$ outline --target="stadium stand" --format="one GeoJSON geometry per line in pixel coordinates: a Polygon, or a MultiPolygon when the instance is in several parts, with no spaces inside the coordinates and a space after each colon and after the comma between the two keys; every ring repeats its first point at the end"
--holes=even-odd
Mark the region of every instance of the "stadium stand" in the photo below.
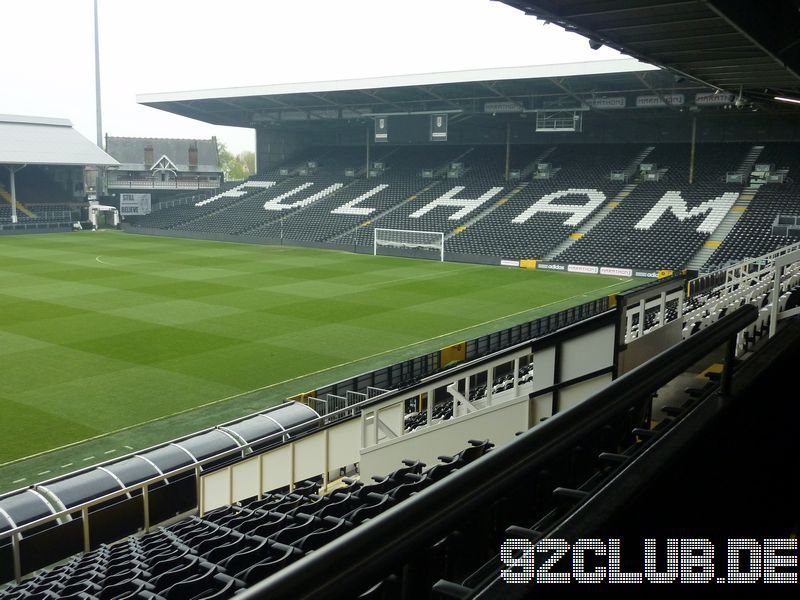
{"type": "MultiPolygon", "coordinates": [[[[666,195],[674,191],[675,185],[663,182],[641,182],[619,205],[608,218],[591,231],[587,236],[555,259],[562,262],[605,265],[634,268],[677,269],[683,267],[707,238],[711,231],[698,231],[698,227],[708,216],[704,213],[682,218],[678,216],[671,210],[653,213],[652,208],[666,195]]],[[[679,190],[680,196],[687,204],[686,214],[702,203],[730,193],[730,205],[738,197],[740,186],[734,187],[729,184],[699,183],[687,189],[679,190]]]]}
{"type": "Polygon", "coordinates": [[[709,260],[706,268],[718,268],[742,258],[758,256],[798,241],[796,236],[774,235],[772,229],[775,219],[780,215],[800,215],[800,185],[792,183],[767,183],[760,187],[747,207],[746,211],[722,244],[714,253],[709,260]]]}
{"type": "MultiPolygon", "coordinates": [[[[69,223],[77,218],[80,213],[76,199],[70,197],[63,184],[59,184],[54,181],[49,170],[43,167],[30,166],[16,173],[17,217],[20,224],[46,223],[69,223]]],[[[4,169],[0,169],[0,223],[11,223],[11,198],[9,190],[8,174],[4,169]]]]}
{"type": "Polygon", "coordinates": [[[641,181],[645,177],[640,171],[636,185],[614,208],[609,217],[554,259],[562,262],[606,265],[631,268],[676,269],[684,267],[714,230],[740,193],[742,184],[725,184],[725,174],[740,163],[746,151],[746,145],[709,144],[698,159],[695,184],[687,184],[688,168],[685,145],[660,145],[647,157],[647,161],[655,166],[658,179],[641,181]],[[706,224],[710,211],[696,210],[703,203],[724,199],[719,217],[706,224]],[[660,211],[652,210],[670,194],[670,207],[660,211]]]}
{"type": "MultiPolygon", "coordinates": [[[[293,212],[336,191],[345,184],[344,169],[356,160],[360,152],[355,148],[348,152],[341,152],[334,155],[319,153],[315,159],[299,164],[295,162],[286,168],[290,175],[272,189],[263,189],[258,193],[240,196],[187,222],[172,227],[190,231],[253,235],[261,237],[280,237],[281,220],[293,212]],[[282,204],[292,208],[279,208],[282,204]],[[309,163],[316,165],[309,167],[309,163]]],[[[243,184],[244,188],[256,184],[255,179],[243,184]]],[[[238,194],[244,190],[235,190],[229,193],[238,194]]]]}
{"type": "Polygon", "coordinates": [[[448,250],[469,254],[484,254],[504,257],[540,259],[575,231],[578,225],[564,224],[572,215],[568,212],[525,214],[529,207],[551,194],[557,194],[552,201],[557,204],[584,206],[600,192],[605,200],[613,198],[623,184],[609,181],[610,170],[624,168],[640,148],[636,146],[620,145],[604,146],[601,152],[594,144],[582,147],[560,147],[546,158],[555,172],[551,179],[535,179],[524,186],[517,186],[494,211],[449,239],[448,250]]]}
{"type": "Polygon", "coordinates": [[[471,441],[470,446],[455,455],[440,457],[441,462],[428,468],[417,460],[405,460],[403,467],[384,477],[375,477],[373,484],[344,478],[339,487],[327,494],[321,494],[319,479],[299,482],[292,491],[278,491],[198,516],[188,517],[154,531],[85,553],[54,569],[40,573],[21,584],[0,591],[0,598],[11,600],[26,598],[225,598],[283,568],[447,476],[484,455],[493,445],[487,441],[471,441]]]}
{"type": "MultiPolygon", "coordinates": [[[[301,590],[312,596],[335,580],[338,593],[345,597],[400,598],[409,593],[419,596],[473,598],[496,583],[498,591],[489,597],[506,597],[509,588],[499,572],[527,573],[512,567],[508,554],[497,554],[503,540],[536,542],[544,538],[571,539],[597,536],[597,510],[621,515],[642,484],[633,482],[639,469],[660,469],[658,454],[672,443],[683,443],[703,437],[690,430],[702,415],[721,410],[718,400],[719,377],[712,374],[685,390],[674,395],[669,403],[660,405],[658,417],[650,413],[650,400],[642,402],[642,386],[655,389],[675,376],[710,348],[727,339],[755,317],[755,309],[750,307],[734,312],[685,343],[659,355],[653,369],[640,370],[624,376],[584,405],[584,410],[570,412],[562,419],[547,420],[539,429],[520,434],[514,442],[488,454],[470,468],[459,471],[411,503],[402,504],[345,538],[335,541],[251,589],[245,597],[290,598],[301,590]],[[346,563],[350,574],[331,572],[328,566],[333,559],[346,563]],[[624,481],[632,487],[610,495],[597,492],[624,481]]],[[[641,521],[652,524],[652,517],[641,521]]]]}
{"type": "Polygon", "coordinates": [[[797,241],[797,237],[792,235],[776,235],[771,229],[777,217],[800,215],[800,209],[798,175],[800,171],[800,161],[797,157],[796,145],[787,143],[766,143],[755,163],[773,166],[771,174],[780,176],[782,181],[754,183],[749,191],[751,196],[750,201],[742,204],[738,209],[742,214],[730,233],[710,258],[706,266],[706,270],[712,270],[746,257],[754,257],[774,250],[797,241]]]}
{"type": "MultiPolygon", "coordinates": [[[[420,164],[436,166],[445,158],[436,148],[421,155],[414,149],[401,148],[381,158],[379,162],[385,162],[385,167],[370,178],[353,182],[333,195],[313,204],[303,211],[286,217],[284,221],[284,234],[287,239],[318,241],[329,241],[345,236],[340,242],[352,241],[355,236],[349,233],[363,224],[374,221],[378,217],[409,199],[413,194],[431,183],[422,178],[420,164]]],[[[454,151],[447,149],[447,156],[454,151]]]]}
{"type": "MultiPolygon", "coordinates": [[[[30,166],[18,171],[15,177],[18,199],[26,204],[65,204],[75,201],[67,192],[63,184],[59,184],[54,180],[50,171],[44,167],[30,166]]],[[[0,189],[7,190],[9,185],[8,174],[0,170],[0,189]]]]}
{"type": "Polygon", "coordinates": [[[379,167],[364,179],[363,148],[318,148],[288,162],[284,166],[191,205],[167,207],[135,220],[136,227],[260,238],[273,242],[326,243],[371,249],[376,228],[443,232],[446,252],[453,256],[549,260],[564,263],[642,269],[681,269],[694,260],[708,270],[729,261],[770,251],[794,240],[787,236],[772,236],[771,226],[776,216],[798,214],[791,178],[795,161],[792,144],[700,143],[691,185],[688,181],[689,168],[686,144],[589,144],[550,146],[519,146],[514,153],[513,168],[528,179],[508,182],[503,178],[504,148],[500,146],[423,146],[379,147],[372,156],[379,167]],[[727,173],[749,174],[754,162],[770,161],[786,182],[750,187],[747,180],[726,184],[727,173]],[[627,181],[610,179],[611,172],[624,173],[627,181]],[[654,166],[655,171],[642,171],[643,162],[654,166]],[[426,168],[434,177],[421,176],[426,168]]]}
{"type": "MultiPolygon", "coordinates": [[[[506,185],[501,181],[502,149],[489,147],[478,148],[470,147],[454,147],[446,149],[450,155],[444,164],[437,165],[433,173],[442,172],[442,180],[429,181],[405,202],[371,220],[369,226],[360,228],[345,239],[354,245],[371,246],[374,235],[374,228],[400,229],[441,232],[447,232],[478,212],[494,199],[498,199],[506,185]],[[454,163],[463,164],[463,169],[457,177],[448,176],[450,166],[454,163]],[[471,200],[463,207],[458,206],[458,201],[464,199],[471,200]],[[435,200],[443,203],[437,206],[430,206],[435,200]],[[453,204],[448,204],[448,198],[453,198],[453,204]]],[[[430,165],[437,159],[429,154],[424,157],[430,165]]],[[[419,162],[423,169],[426,162],[419,162]]]]}
{"type": "Polygon", "coordinates": [[[235,215],[226,215],[234,219],[233,224],[237,234],[245,234],[268,238],[282,238],[282,224],[287,215],[300,212],[309,205],[332,195],[345,186],[344,177],[340,175],[319,174],[307,178],[303,181],[293,181],[287,189],[275,190],[265,195],[261,204],[251,202],[235,215]]]}

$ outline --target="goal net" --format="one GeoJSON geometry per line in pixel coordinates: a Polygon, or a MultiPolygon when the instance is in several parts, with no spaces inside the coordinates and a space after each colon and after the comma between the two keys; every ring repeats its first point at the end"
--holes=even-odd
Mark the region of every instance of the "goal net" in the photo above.
{"type": "Polygon", "coordinates": [[[401,256],[432,259],[444,261],[444,233],[423,231],[375,228],[374,233],[374,255],[381,255],[401,256]]]}

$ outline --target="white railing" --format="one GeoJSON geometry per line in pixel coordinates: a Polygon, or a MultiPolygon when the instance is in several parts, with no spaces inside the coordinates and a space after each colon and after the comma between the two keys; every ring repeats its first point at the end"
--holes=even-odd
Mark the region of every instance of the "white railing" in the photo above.
{"type": "Polygon", "coordinates": [[[211,189],[216,189],[220,187],[220,180],[207,180],[185,181],[178,180],[168,181],[146,180],[108,180],[108,187],[111,189],[211,189]]]}
{"type": "MultiPolygon", "coordinates": [[[[133,492],[141,492],[143,499],[142,505],[144,531],[148,532],[152,526],[150,515],[149,490],[154,486],[183,475],[194,474],[196,481],[196,504],[191,510],[202,510],[203,494],[203,468],[226,460],[234,460],[252,454],[253,458],[263,456],[276,448],[270,443],[300,442],[306,438],[300,434],[313,429],[310,433],[325,431],[324,427],[333,422],[338,422],[358,411],[365,403],[374,401],[371,399],[362,401],[339,411],[308,421],[219,453],[186,466],[177,468],[132,485],[126,486],[104,495],[56,512],[0,533],[0,541],[10,538],[12,545],[13,574],[18,583],[22,578],[20,543],[25,532],[48,525],[60,524],[72,520],[72,514],[80,513],[83,527],[83,552],[91,551],[91,525],[89,517],[89,510],[112,500],[122,500],[133,492]],[[263,450],[252,452],[253,446],[268,446],[263,450]]],[[[165,445],[161,444],[144,450],[81,470],[68,474],[71,476],[134,457],[165,445]]],[[[177,442],[217,428],[211,428],[174,441],[177,442]]],[[[51,481],[62,480],[62,477],[37,484],[32,489],[47,485],[51,481]]],[[[296,482],[287,480],[285,484],[291,487],[296,482]]],[[[265,490],[261,489],[258,493],[259,499],[265,490]]],[[[18,492],[11,492],[0,497],[4,497],[18,492]]],[[[334,465],[341,468],[347,465],[334,465]]]]}
{"type": "Polygon", "coordinates": [[[685,295],[683,287],[670,290],[661,290],[650,298],[643,298],[636,304],[627,308],[625,316],[625,322],[624,339],[625,343],[629,343],[670,323],[683,317],[685,309],[685,295]]]}
{"type": "Polygon", "coordinates": [[[154,203],[152,207],[153,211],[161,210],[194,203],[200,200],[198,199],[204,197],[201,195],[193,195],[185,197],[170,200],[166,200],[156,203],[154,203]]]}
{"type": "Polygon", "coordinates": [[[800,284],[800,243],[795,243],[755,258],[748,258],[740,262],[690,281],[687,287],[691,296],[692,309],[686,311],[683,333],[684,339],[699,329],[707,327],[732,310],[743,304],[753,304],[760,310],[758,320],[738,335],[736,352],[738,357],[742,355],[764,336],[772,337],[776,333],[778,321],[800,313],[799,309],[786,309],[791,292],[800,284]]]}
{"type": "Polygon", "coordinates": [[[629,343],[676,321],[681,321],[684,338],[701,328],[705,328],[731,309],[743,303],[752,303],[761,308],[759,303],[767,302],[775,318],[766,315],[757,322],[759,332],[752,335],[749,344],[740,344],[740,354],[764,331],[769,330],[772,336],[778,320],[794,315],[783,311],[787,294],[800,277],[800,243],[795,243],[754,258],[749,258],[690,280],[684,288],[661,293],[627,308],[624,335],[625,342],[629,343]]]}
{"type": "Polygon", "coordinates": [[[762,279],[765,273],[770,272],[777,258],[787,255],[800,249],[800,241],[783,247],[755,258],[749,257],[735,263],[730,264],[720,269],[703,275],[689,281],[688,288],[690,296],[705,295],[714,292],[718,294],[731,292],[744,285],[749,285],[762,279]]]}

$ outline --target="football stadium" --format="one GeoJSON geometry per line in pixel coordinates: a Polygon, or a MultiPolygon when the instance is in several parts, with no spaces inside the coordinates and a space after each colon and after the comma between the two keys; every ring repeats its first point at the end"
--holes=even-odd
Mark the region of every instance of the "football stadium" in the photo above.
{"type": "Polygon", "coordinates": [[[65,599],[528,598],[540,593],[535,583],[798,583],[798,410],[793,374],[800,351],[800,8],[796,0],[762,3],[711,0],[500,0],[530,23],[546,22],[625,56],[614,59],[331,80],[140,93],[135,102],[157,113],[255,132],[253,170],[232,178],[216,136],[206,139],[110,135],[100,125],[98,74],[97,144],[83,136],[66,115],[0,115],[0,591],[0,599],[65,599]]]}

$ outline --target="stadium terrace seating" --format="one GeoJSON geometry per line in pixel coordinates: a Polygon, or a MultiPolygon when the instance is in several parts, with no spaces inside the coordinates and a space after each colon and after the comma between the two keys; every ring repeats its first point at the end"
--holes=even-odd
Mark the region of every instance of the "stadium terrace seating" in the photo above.
{"type": "Polygon", "coordinates": [[[206,218],[222,212],[227,208],[237,205],[255,197],[261,197],[263,192],[276,184],[276,180],[266,181],[260,178],[239,184],[193,204],[178,206],[155,211],[144,217],[139,218],[136,222],[136,226],[186,230],[203,230],[191,225],[196,221],[202,221],[206,218]]]}
{"type": "MultiPolygon", "coordinates": [[[[576,228],[562,225],[569,215],[564,213],[537,214],[526,221],[520,223],[513,221],[532,205],[546,195],[563,191],[565,186],[549,181],[537,181],[520,188],[510,188],[508,192],[517,191],[512,195],[497,196],[497,200],[508,199],[483,219],[469,226],[462,232],[456,232],[447,242],[448,251],[470,254],[482,254],[516,259],[541,258],[565,239],[576,228]]],[[[587,201],[586,195],[567,195],[559,199],[560,204],[584,205],[587,201]]]]}
{"type": "MultiPolygon", "coordinates": [[[[78,217],[73,214],[71,206],[76,200],[70,197],[62,186],[53,181],[48,171],[39,167],[32,166],[27,168],[19,170],[16,175],[17,217],[18,223],[22,224],[35,223],[70,223],[78,217]]],[[[10,182],[6,169],[0,169],[0,223],[11,223],[10,182]]]]}
{"type": "MultiPolygon", "coordinates": [[[[12,210],[10,205],[0,204],[0,223],[10,223],[12,218],[12,210]]],[[[24,215],[18,213],[18,219],[21,220],[24,215]]]]}
{"type": "Polygon", "coordinates": [[[290,189],[279,194],[277,190],[267,195],[266,201],[257,206],[250,204],[246,207],[246,219],[242,221],[243,211],[237,210],[237,215],[227,215],[231,218],[240,218],[236,233],[275,239],[285,237],[283,233],[283,224],[288,216],[300,212],[317,202],[333,196],[348,183],[342,174],[332,175],[326,173],[305,177],[302,181],[298,180],[293,181],[290,189]],[[267,210],[265,202],[271,202],[275,208],[267,210]],[[291,208],[281,209],[276,207],[286,205],[291,208]]]}
{"type": "MultiPolygon", "coordinates": [[[[447,241],[448,251],[475,254],[485,254],[509,258],[542,258],[576,230],[578,226],[563,225],[571,213],[538,213],[525,220],[516,221],[527,209],[547,195],[570,190],[597,190],[610,201],[622,187],[623,183],[609,181],[610,170],[623,170],[642,148],[631,145],[604,145],[602,149],[592,144],[580,147],[564,147],[556,149],[546,160],[557,170],[550,179],[534,180],[523,187],[515,185],[516,193],[507,194],[508,200],[484,218],[473,224],[447,241]]],[[[585,205],[589,201],[583,191],[558,197],[557,204],[585,205]]]]}
{"type": "MultiPolygon", "coordinates": [[[[464,166],[464,172],[460,177],[437,180],[428,180],[425,186],[406,203],[372,221],[371,225],[359,229],[343,240],[356,245],[371,246],[374,235],[374,228],[400,229],[448,233],[455,227],[476,216],[501,197],[506,185],[502,180],[502,168],[505,149],[500,147],[467,148],[459,147],[449,147],[451,157],[446,162],[461,162],[464,166]],[[445,197],[461,199],[483,200],[471,209],[463,209],[453,206],[437,206],[423,213],[420,211],[433,201],[445,197]],[[464,214],[456,219],[451,218],[459,212],[464,214]]],[[[432,162],[428,154],[428,162],[432,162]]]]}
{"type": "MultiPolygon", "coordinates": [[[[259,182],[282,182],[288,176],[281,176],[277,170],[255,176],[247,182],[237,181],[223,183],[218,193],[210,195],[194,204],[175,206],[154,211],[148,215],[136,218],[133,224],[138,227],[185,230],[184,224],[197,219],[223,212],[226,208],[237,205],[262,192],[265,188],[259,186],[259,182]]],[[[302,161],[304,165],[309,160],[316,159],[318,152],[304,153],[294,161],[302,161]]]]}
{"type": "Polygon", "coordinates": [[[784,143],[766,143],[756,162],[775,165],[775,171],[785,176],[785,183],[767,183],[760,186],[741,218],[719,248],[714,253],[706,264],[707,270],[723,266],[731,261],[735,262],[747,257],[754,257],[776,250],[782,246],[800,241],[796,238],[772,235],[771,227],[777,215],[800,215],[800,155],[796,144],[784,143]]]}
{"type": "MultiPolygon", "coordinates": [[[[291,204],[297,201],[292,197],[303,200],[314,197],[315,193],[326,190],[330,193],[345,184],[344,167],[353,163],[358,152],[354,149],[324,160],[325,167],[320,166],[310,175],[282,177],[276,173],[258,176],[214,199],[208,199],[198,206],[170,208],[171,212],[164,225],[158,214],[154,213],[136,223],[139,227],[156,227],[191,231],[230,234],[248,234],[266,237],[280,237],[280,220],[293,210],[266,210],[264,206],[267,201],[280,201],[284,204],[291,204]],[[268,187],[258,181],[271,181],[279,183],[268,187]]],[[[304,165],[292,167],[291,172],[304,165]]]]}
{"type": "MultiPolygon", "coordinates": [[[[750,304],[759,309],[759,318],[737,336],[736,355],[741,356],[752,349],[755,344],[769,334],[769,317],[772,305],[772,297],[775,283],[771,272],[763,271],[744,280],[734,287],[733,281],[727,283],[728,291],[723,294],[723,288],[717,287],[705,293],[694,294],[683,310],[685,320],[681,338],[686,339],[708,327],[745,304],[750,304]]],[[[784,271],[779,284],[779,310],[783,311],[797,306],[800,302],[800,269],[795,265],[789,265],[784,271]]]]}
{"type": "MultiPolygon", "coordinates": [[[[47,168],[31,165],[16,172],[15,177],[16,194],[19,201],[28,204],[64,204],[76,201],[65,189],[64,186],[53,180],[53,176],[47,168]]],[[[7,169],[0,169],[0,187],[7,191],[11,188],[7,169]]]]}
{"type": "MultiPolygon", "coordinates": [[[[453,418],[453,402],[446,401],[435,404],[432,410],[432,418],[434,424],[453,418]]],[[[409,411],[405,416],[405,431],[413,431],[427,424],[427,412],[409,411]]],[[[513,372],[496,376],[492,383],[492,394],[497,394],[512,389],[514,385],[513,372]]],[[[480,403],[482,399],[486,397],[487,385],[477,385],[470,390],[468,400],[472,403],[480,403]]],[[[533,363],[519,367],[519,384],[523,385],[533,380],[533,363]]]]}
{"type": "Polygon", "coordinates": [[[249,193],[234,200],[218,206],[215,210],[207,212],[174,228],[189,231],[229,233],[237,232],[251,224],[245,219],[254,213],[265,214],[263,206],[266,201],[297,187],[297,179],[291,177],[271,186],[259,188],[253,188],[249,193]]]}
{"type": "Polygon", "coordinates": [[[404,466],[385,477],[376,477],[372,484],[343,478],[343,485],[327,495],[318,495],[321,479],[300,482],[292,491],[280,491],[204,514],[183,519],[169,526],[79,555],[67,563],[36,575],[24,582],[0,591],[0,600],[36,598],[94,598],[215,599],[230,598],[238,591],[263,579],[427,487],[487,453],[494,446],[487,441],[470,441],[470,446],[455,455],[439,457],[442,462],[427,469],[417,460],[404,460],[404,466]]]}
{"type": "Polygon", "coordinates": [[[575,263],[650,269],[677,269],[683,267],[710,235],[697,230],[708,214],[700,214],[680,220],[670,209],[654,216],[650,211],[668,192],[679,191],[689,210],[726,193],[733,194],[734,202],[741,188],[739,184],[709,183],[699,183],[692,186],[677,186],[665,181],[640,183],[608,217],[572,246],[556,257],[557,261],[575,263]]]}
{"type": "MultiPolygon", "coordinates": [[[[72,212],[70,205],[66,204],[60,204],[49,203],[45,204],[33,204],[28,206],[35,216],[31,220],[43,220],[51,222],[56,222],[63,221],[67,222],[71,220],[72,212]]],[[[18,217],[28,218],[27,216],[18,214],[18,217]]]]}
{"type": "Polygon", "coordinates": [[[788,143],[770,142],[764,144],[764,148],[756,161],[757,164],[771,164],[775,166],[775,172],[780,173],[784,173],[787,182],[796,183],[800,183],[800,154],[798,154],[798,145],[795,143],[788,143]]]}
{"type": "MultiPolygon", "coordinates": [[[[699,143],[696,147],[696,153],[694,175],[694,182],[725,182],[726,173],[736,171],[754,144],[742,143],[699,143]]],[[[688,166],[686,170],[688,183],[688,166]]]]}
{"type": "MultiPolygon", "coordinates": [[[[430,185],[431,181],[422,178],[420,164],[426,164],[433,168],[439,167],[450,158],[464,152],[464,149],[443,149],[435,147],[421,154],[418,148],[398,148],[375,160],[385,164],[385,169],[375,177],[356,180],[346,187],[295,214],[291,214],[283,221],[284,234],[287,239],[318,241],[329,241],[350,232],[361,225],[376,218],[404,202],[417,191],[430,185]],[[344,206],[353,201],[353,206],[344,206]]],[[[352,241],[351,236],[346,239],[352,241]]]]}
{"type": "MultiPolygon", "coordinates": [[[[75,218],[79,211],[73,212],[72,208],[66,204],[34,204],[28,207],[30,215],[24,212],[19,206],[17,210],[17,220],[19,224],[40,222],[51,223],[71,223],[75,218]]],[[[4,200],[0,199],[0,223],[11,223],[12,215],[12,210],[10,204],[6,204],[4,200]]]]}
{"type": "Polygon", "coordinates": [[[640,181],[635,188],[605,220],[592,229],[589,233],[554,259],[561,262],[594,264],[635,268],[658,269],[676,269],[684,266],[709,236],[710,232],[697,231],[707,214],[698,215],[681,220],[670,210],[648,220],[646,216],[656,203],[669,191],[679,191],[689,211],[702,203],[725,194],[738,194],[742,188],[741,184],[724,184],[725,173],[734,170],[743,159],[750,145],[744,144],[699,144],[694,185],[688,185],[688,158],[685,145],[666,144],[655,148],[646,161],[654,163],[662,173],[660,181],[640,181]]]}
{"type": "MultiPolygon", "coordinates": [[[[735,171],[746,155],[752,144],[739,143],[697,143],[696,150],[694,177],[694,183],[705,182],[709,183],[724,182],[726,173],[735,171]]],[[[669,182],[674,186],[687,185],[689,180],[690,148],[689,144],[676,144],[658,144],[643,162],[655,164],[658,170],[663,173],[660,181],[669,182]]]]}
{"type": "Polygon", "coordinates": [[[403,201],[422,185],[422,180],[414,177],[405,178],[387,175],[365,180],[357,180],[333,194],[311,205],[305,210],[295,214],[291,214],[284,220],[283,229],[286,238],[296,240],[323,241],[352,229],[368,219],[371,214],[378,214],[403,201]],[[352,202],[352,207],[343,206],[352,202]]]}
{"type": "Polygon", "coordinates": [[[773,222],[778,215],[800,215],[800,183],[787,183],[779,184],[769,183],[761,186],[744,213],[722,244],[713,254],[706,265],[706,269],[712,269],[743,258],[760,256],[786,245],[800,241],[797,237],[772,235],[773,222]]]}
{"type": "MultiPolygon", "coordinates": [[[[364,178],[364,148],[312,148],[285,164],[290,174],[281,176],[277,168],[210,202],[163,209],[136,220],[135,226],[305,242],[371,247],[375,228],[444,232],[446,252],[516,259],[551,259],[558,262],[649,269],[675,269],[685,266],[713,232],[697,229],[709,213],[677,217],[674,206],[644,218],[668,191],[680,193],[687,212],[726,193],[723,204],[745,187],[741,184],[725,184],[725,173],[746,170],[753,143],[706,143],[697,145],[694,183],[689,185],[689,144],[658,144],[650,148],[640,144],[584,144],[513,147],[511,167],[525,174],[521,182],[504,181],[505,146],[375,146],[371,160],[385,164],[372,178],[364,178]],[[603,199],[574,225],[565,225],[570,212],[525,212],[544,198],[556,204],[586,206],[588,190],[603,199]],[[631,172],[630,193],[597,224],[591,227],[592,215],[613,202],[626,183],[609,180],[611,170],[631,172]],[[639,161],[657,164],[660,180],[647,182],[635,171],[639,161]],[[553,175],[548,179],[531,177],[538,158],[552,165],[553,175]],[[448,167],[456,161],[465,167],[459,177],[448,177],[448,167]],[[476,201],[466,208],[446,205],[450,198],[476,201]],[[590,227],[573,244],[559,247],[588,223],[590,227]],[[288,209],[266,210],[264,204],[289,205],[288,209]],[[432,169],[434,178],[422,178],[422,169],[432,169]],[[345,168],[354,168],[357,177],[345,177],[345,168]],[[274,181],[276,185],[264,189],[258,181],[274,181]],[[440,206],[427,206],[440,199],[440,206]]],[[[793,241],[787,238],[772,238],[769,228],[776,214],[800,214],[792,199],[798,192],[790,184],[762,186],[751,206],[706,266],[761,253],[793,241]]],[[[755,161],[774,163],[790,182],[800,167],[796,145],[768,143],[755,161]]],[[[8,213],[0,205],[0,220],[8,213]]]]}

